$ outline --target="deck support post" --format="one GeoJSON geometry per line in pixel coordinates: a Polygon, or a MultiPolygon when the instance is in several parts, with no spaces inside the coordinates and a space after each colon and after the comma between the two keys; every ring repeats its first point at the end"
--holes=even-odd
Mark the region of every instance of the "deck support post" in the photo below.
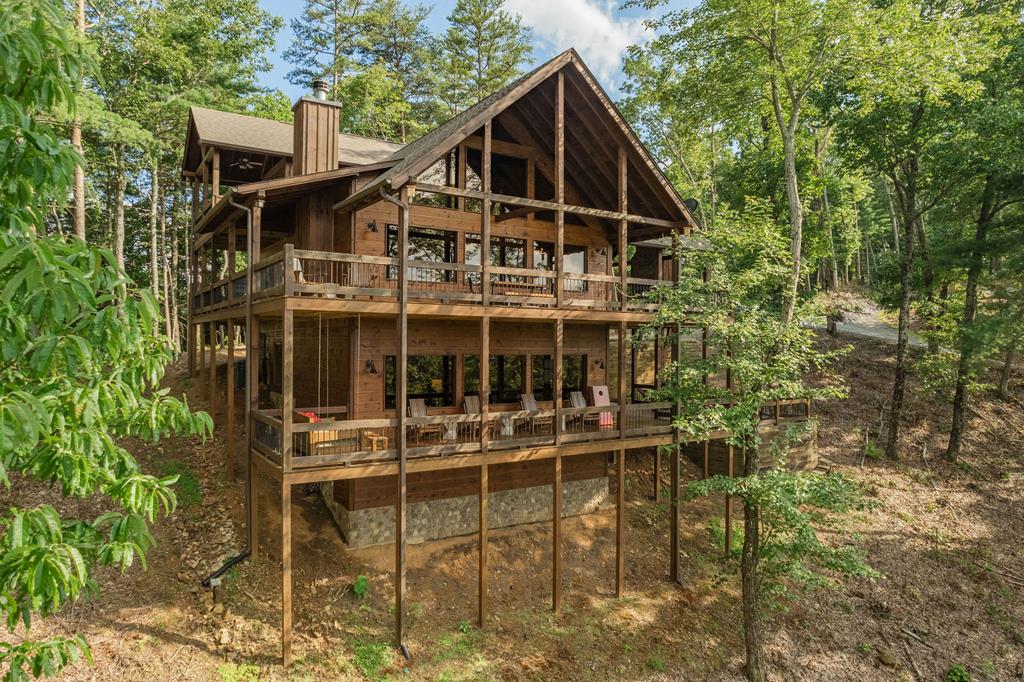
{"type": "MultiPolygon", "coordinates": [[[[677,583],[681,583],[679,565],[680,498],[681,472],[680,468],[681,448],[680,434],[678,429],[673,429],[673,436],[671,470],[670,511],[671,515],[671,543],[670,573],[671,579],[677,583]]],[[[679,362],[682,356],[682,326],[676,323],[675,334],[671,349],[671,354],[675,369],[677,386],[679,377],[679,362]]],[[[681,412],[682,407],[681,400],[676,399],[673,412],[677,417],[681,412]]]]}
{"type": "Polygon", "coordinates": [[[399,313],[397,321],[398,353],[396,364],[396,407],[398,446],[398,466],[395,524],[395,645],[401,649],[404,645],[405,624],[404,597],[406,582],[406,549],[407,445],[406,422],[408,390],[408,295],[409,187],[404,185],[399,192],[399,233],[398,238],[399,278],[399,313]]]}
{"type": "MultiPolygon", "coordinates": [[[[621,597],[624,591],[625,555],[625,461],[626,449],[619,449],[616,460],[617,471],[616,514],[616,596],[621,597]]],[[[618,423],[620,434],[620,440],[624,440],[625,432],[625,387],[626,383],[625,366],[625,359],[626,337],[628,328],[626,321],[620,321],[617,334],[617,353],[619,406],[618,423]]]]}
{"type": "Polygon", "coordinates": [[[291,484],[285,477],[281,484],[281,520],[282,544],[281,549],[282,571],[282,628],[281,632],[282,654],[282,664],[286,667],[290,666],[292,657],[292,543],[291,520],[291,484]]]}
{"type": "Polygon", "coordinates": [[[233,481],[235,472],[235,381],[234,348],[235,329],[234,320],[229,318],[226,323],[227,350],[226,373],[226,442],[225,459],[226,471],[229,481],[233,481]]]}
{"type": "Polygon", "coordinates": [[[561,591],[561,572],[562,567],[561,546],[562,486],[562,457],[557,453],[553,460],[554,469],[552,507],[553,540],[552,553],[552,610],[557,613],[560,609],[561,591]]]}
{"type": "Polygon", "coordinates": [[[199,383],[199,393],[201,399],[205,399],[205,394],[207,389],[207,385],[203,380],[203,375],[206,368],[205,329],[205,324],[199,323],[194,325],[195,330],[197,361],[195,376],[199,383]]]}
{"type": "Polygon", "coordinates": [[[216,423],[216,361],[217,339],[217,327],[216,322],[209,322],[209,329],[210,342],[209,355],[209,384],[208,401],[209,413],[212,420],[216,423]]]}
{"type": "MultiPolygon", "coordinates": [[[[732,548],[732,501],[731,496],[726,495],[725,500],[725,553],[728,558],[732,548]]],[[[733,461],[734,457],[734,449],[732,444],[727,444],[727,474],[729,478],[733,477],[734,467],[733,461]]]]}
{"type": "Polygon", "coordinates": [[[706,479],[710,476],[709,469],[709,441],[705,440],[703,444],[703,478],[706,479]]]}
{"type": "MultiPolygon", "coordinates": [[[[247,438],[246,459],[248,468],[250,505],[248,522],[249,544],[253,558],[257,554],[258,526],[256,478],[256,463],[252,455],[255,419],[255,413],[259,406],[259,318],[250,316],[246,330],[246,392],[248,399],[246,419],[247,438]]],[[[248,278],[251,286],[251,264],[248,278]]]]}
{"type": "Polygon", "coordinates": [[[615,591],[616,597],[622,597],[624,592],[625,553],[625,496],[624,492],[625,480],[625,449],[618,449],[616,456],[617,489],[616,494],[616,580],[615,591]]]}
{"type": "Polygon", "coordinates": [[[478,626],[483,627],[486,621],[488,606],[488,540],[489,522],[488,503],[489,499],[488,466],[485,462],[480,468],[479,507],[479,529],[478,533],[479,551],[478,590],[478,626]]]}

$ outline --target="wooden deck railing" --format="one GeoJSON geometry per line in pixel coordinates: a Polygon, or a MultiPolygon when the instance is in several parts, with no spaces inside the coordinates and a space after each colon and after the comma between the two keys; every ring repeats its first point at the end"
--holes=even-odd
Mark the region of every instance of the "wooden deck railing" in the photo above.
{"type": "MultiPolygon", "coordinates": [[[[253,299],[277,296],[334,297],[377,299],[398,299],[397,258],[294,249],[291,244],[255,264],[253,272],[253,299]]],[[[415,300],[431,300],[447,303],[480,304],[483,300],[482,268],[478,265],[411,260],[408,265],[409,297],[415,300]]],[[[521,307],[556,307],[560,277],[552,270],[493,266],[489,269],[488,298],[491,303],[521,307]]],[[[567,307],[606,310],[622,310],[622,281],[617,275],[589,273],[562,273],[561,278],[563,305],[567,307]]],[[[246,274],[241,272],[203,287],[194,293],[193,304],[195,312],[207,312],[244,303],[247,285],[246,274]]],[[[626,309],[632,311],[650,311],[657,307],[656,291],[665,281],[637,278],[627,278],[626,309]]]]}

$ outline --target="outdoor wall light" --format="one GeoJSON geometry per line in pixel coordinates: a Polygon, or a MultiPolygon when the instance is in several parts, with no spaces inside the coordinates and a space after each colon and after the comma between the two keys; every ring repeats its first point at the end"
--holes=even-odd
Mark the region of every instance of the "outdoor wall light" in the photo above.
{"type": "Polygon", "coordinates": [[[604,369],[604,361],[601,359],[596,359],[595,358],[594,363],[595,368],[600,369],[604,369]]]}
{"type": "Polygon", "coordinates": [[[377,232],[378,230],[377,224],[375,220],[371,220],[367,225],[368,230],[372,232],[377,232]]]}
{"type": "Polygon", "coordinates": [[[373,375],[377,375],[378,371],[376,367],[373,359],[366,359],[365,367],[369,374],[373,375]]]}

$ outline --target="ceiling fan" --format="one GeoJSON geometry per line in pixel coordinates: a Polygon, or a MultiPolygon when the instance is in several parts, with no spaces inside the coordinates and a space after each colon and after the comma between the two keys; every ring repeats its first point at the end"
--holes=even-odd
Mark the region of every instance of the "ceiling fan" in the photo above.
{"type": "Polygon", "coordinates": [[[261,164],[254,161],[247,157],[243,157],[235,162],[230,164],[230,166],[242,171],[248,171],[259,167],[261,164]]]}

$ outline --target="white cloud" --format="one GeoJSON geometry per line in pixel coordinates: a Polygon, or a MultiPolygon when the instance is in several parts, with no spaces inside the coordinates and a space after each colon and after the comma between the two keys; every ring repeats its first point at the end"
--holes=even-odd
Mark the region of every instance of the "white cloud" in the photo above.
{"type": "Polygon", "coordinates": [[[616,16],[616,3],[599,0],[507,0],[506,8],[521,15],[525,24],[531,28],[537,38],[554,52],[557,53],[574,46],[587,64],[605,85],[614,89],[627,48],[631,45],[646,42],[652,35],[643,25],[641,18],[616,16]]]}

